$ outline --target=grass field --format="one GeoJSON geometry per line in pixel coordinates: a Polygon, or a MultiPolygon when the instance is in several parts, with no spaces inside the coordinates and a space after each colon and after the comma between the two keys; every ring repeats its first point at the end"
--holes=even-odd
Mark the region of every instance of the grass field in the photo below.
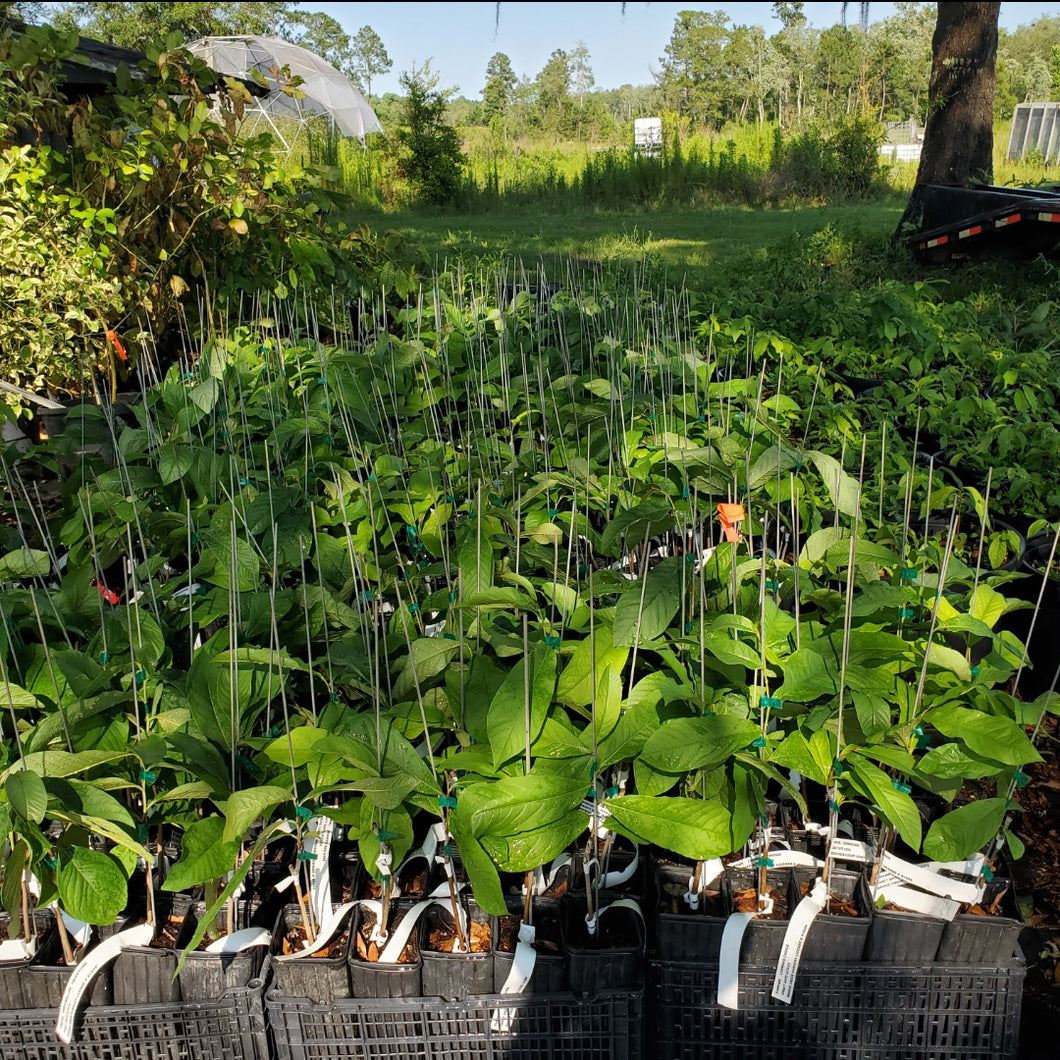
{"type": "Polygon", "coordinates": [[[698,286],[709,280],[711,273],[737,257],[746,266],[749,252],[768,256],[771,249],[797,235],[808,236],[830,226],[843,239],[873,242],[892,232],[904,207],[904,195],[883,201],[844,206],[804,207],[796,209],[732,208],[697,209],[679,208],[650,211],[544,213],[527,209],[481,214],[412,211],[358,215],[355,220],[377,230],[399,230],[439,267],[456,263],[520,261],[528,268],[543,268],[547,275],[563,268],[570,258],[585,262],[644,263],[665,271],[671,280],[698,286]]]}

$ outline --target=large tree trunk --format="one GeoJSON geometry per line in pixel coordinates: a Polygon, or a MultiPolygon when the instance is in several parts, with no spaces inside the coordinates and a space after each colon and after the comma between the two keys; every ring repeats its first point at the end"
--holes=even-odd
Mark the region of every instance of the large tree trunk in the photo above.
{"type": "Polygon", "coordinates": [[[993,110],[996,82],[995,64],[998,40],[999,2],[939,2],[932,44],[932,63],[925,135],[915,186],[893,237],[896,242],[909,230],[919,227],[923,216],[921,189],[926,184],[966,185],[972,180],[993,183],[993,110]]]}
{"type": "Polygon", "coordinates": [[[916,183],[966,184],[970,179],[991,183],[993,178],[993,109],[995,90],[995,64],[998,40],[998,17],[1000,2],[939,2],[932,46],[932,59],[926,132],[916,183]]]}

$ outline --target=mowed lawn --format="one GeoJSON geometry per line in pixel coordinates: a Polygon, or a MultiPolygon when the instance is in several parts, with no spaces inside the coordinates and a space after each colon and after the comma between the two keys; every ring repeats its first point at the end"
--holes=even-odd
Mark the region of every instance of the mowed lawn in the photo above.
{"type": "Polygon", "coordinates": [[[706,279],[713,270],[738,257],[741,268],[750,265],[748,253],[764,255],[797,235],[808,236],[830,226],[838,234],[872,242],[892,232],[904,208],[904,199],[897,196],[888,200],[844,206],[804,207],[793,209],[724,207],[703,209],[683,208],[623,211],[543,212],[522,207],[480,214],[409,211],[373,215],[361,213],[350,219],[376,230],[395,230],[417,245],[439,269],[461,263],[466,268],[476,260],[493,263],[511,260],[558,277],[571,258],[583,262],[645,262],[664,269],[671,280],[679,281],[684,273],[692,283],[706,279]]]}

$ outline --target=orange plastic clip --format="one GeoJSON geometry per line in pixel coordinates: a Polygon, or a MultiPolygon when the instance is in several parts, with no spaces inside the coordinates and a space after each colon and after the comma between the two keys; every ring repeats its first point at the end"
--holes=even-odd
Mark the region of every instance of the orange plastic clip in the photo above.
{"type": "Polygon", "coordinates": [[[738,542],[741,536],[739,529],[735,524],[741,522],[745,517],[744,505],[732,503],[719,503],[717,507],[719,519],[726,538],[729,542],[738,542]]]}
{"type": "Polygon", "coordinates": [[[128,357],[126,351],[116,333],[114,329],[106,329],[106,336],[112,345],[118,357],[123,361],[128,361],[128,357]]]}

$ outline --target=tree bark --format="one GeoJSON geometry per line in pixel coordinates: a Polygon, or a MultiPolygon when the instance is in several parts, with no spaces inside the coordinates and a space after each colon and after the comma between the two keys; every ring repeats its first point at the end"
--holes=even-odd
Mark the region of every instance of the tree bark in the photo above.
{"type": "Polygon", "coordinates": [[[974,179],[990,184],[993,179],[993,108],[996,82],[995,65],[998,41],[998,17],[1000,2],[939,2],[932,47],[932,68],[929,86],[928,116],[922,153],[916,181],[918,185],[931,183],[963,185],[974,179]]]}

